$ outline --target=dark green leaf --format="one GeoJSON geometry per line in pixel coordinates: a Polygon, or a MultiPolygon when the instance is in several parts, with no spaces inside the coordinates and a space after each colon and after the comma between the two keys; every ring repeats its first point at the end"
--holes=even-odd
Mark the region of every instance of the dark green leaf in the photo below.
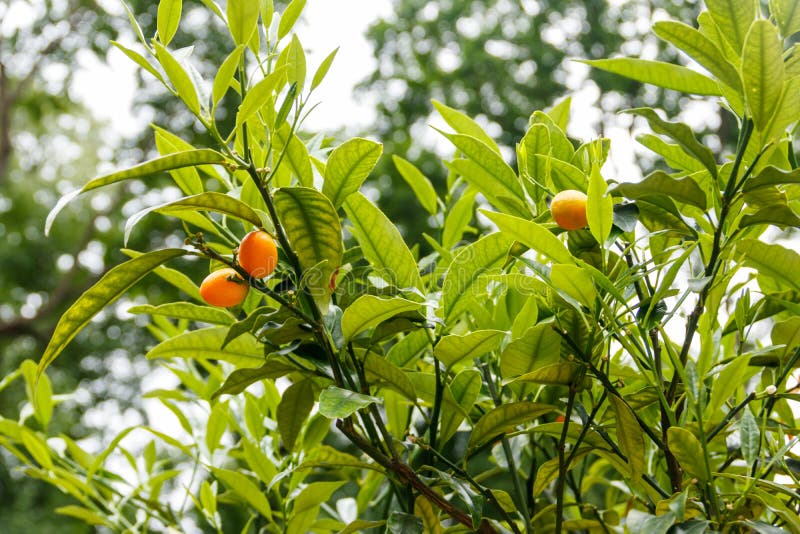
{"type": "Polygon", "coordinates": [[[247,387],[264,379],[273,379],[281,377],[297,369],[284,359],[272,357],[265,364],[257,368],[246,368],[235,370],[230,374],[221,388],[214,392],[211,398],[215,399],[224,394],[236,395],[244,391],[247,387]]]}
{"type": "Polygon", "coordinates": [[[397,511],[393,511],[390,516],[386,524],[386,534],[423,534],[423,523],[422,519],[414,515],[397,511]]]}
{"type": "Polygon", "coordinates": [[[768,224],[778,226],[782,228],[795,227],[800,227],[800,218],[789,206],[783,205],[778,205],[768,208],[763,208],[751,215],[746,215],[741,218],[739,225],[742,228],[755,225],[768,224]]]}
{"type": "Polygon", "coordinates": [[[631,199],[636,199],[652,195],[665,194],[679,202],[692,205],[704,210],[706,209],[706,195],[693,179],[689,177],[676,178],[662,171],[654,171],[639,182],[618,184],[613,191],[631,199]]]}
{"type": "Polygon", "coordinates": [[[303,427],[305,422],[313,407],[315,400],[313,383],[309,378],[291,385],[284,392],[276,412],[276,418],[283,445],[289,452],[293,451],[295,442],[303,427]]]}

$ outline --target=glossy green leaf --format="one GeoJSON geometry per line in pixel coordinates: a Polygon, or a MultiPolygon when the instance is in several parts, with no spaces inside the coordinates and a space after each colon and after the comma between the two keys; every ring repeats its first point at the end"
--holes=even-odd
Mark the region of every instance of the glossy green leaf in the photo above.
{"type": "Polygon", "coordinates": [[[454,175],[463,177],[465,181],[481,193],[497,209],[525,218],[532,217],[526,202],[515,193],[509,191],[507,187],[498,180],[478,163],[470,159],[460,158],[444,164],[454,175]]]}
{"type": "Polygon", "coordinates": [[[794,250],[789,249],[777,244],[769,244],[753,239],[743,239],[737,243],[735,249],[736,255],[742,259],[744,265],[754,269],[762,276],[769,276],[794,289],[800,289],[800,280],[797,275],[800,271],[800,254],[794,250]]]}
{"type": "Polygon", "coordinates": [[[419,310],[423,304],[398,297],[384,298],[372,295],[362,295],[346,308],[342,317],[342,329],[345,340],[351,340],[356,334],[373,327],[386,320],[400,313],[419,310]]]}
{"type": "Polygon", "coordinates": [[[656,135],[645,133],[637,136],[636,140],[641,144],[662,157],[668,165],[674,169],[691,172],[695,172],[700,171],[704,168],[703,164],[688,154],[677,144],[668,143],[656,135]]]}
{"type": "Polygon", "coordinates": [[[235,322],[235,318],[231,313],[224,309],[184,302],[174,302],[155,306],[147,304],[131,306],[126,313],[135,314],[160,315],[177,319],[182,319],[204,323],[220,325],[230,325],[235,322]]]}
{"type": "Polygon", "coordinates": [[[564,244],[546,228],[532,221],[504,214],[480,210],[484,215],[497,225],[501,232],[509,238],[517,241],[557,263],[569,264],[574,263],[574,259],[564,244]]]}
{"type": "Polygon", "coordinates": [[[752,466],[758,458],[761,444],[761,433],[758,424],[749,407],[745,407],[743,411],[742,416],[739,422],[739,433],[741,444],[742,455],[748,466],[752,466]]]}
{"type": "Polygon", "coordinates": [[[552,323],[540,323],[527,329],[521,337],[508,344],[503,351],[500,360],[500,375],[505,379],[511,379],[528,373],[536,369],[558,362],[561,348],[561,337],[554,329],[552,323]]]}
{"type": "Polygon", "coordinates": [[[736,53],[741,53],[749,29],[756,16],[755,3],[751,0],[706,0],[706,5],[714,21],[719,28],[721,34],[727,41],[736,53]]]}
{"type": "Polygon", "coordinates": [[[330,293],[329,283],[333,272],[342,264],[343,248],[340,221],[335,209],[327,198],[315,189],[302,187],[286,187],[277,190],[274,195],[275,208],[291,245],[303,270],[304,282],[314,295],[326,295],[330,293]]]}
{"type": "Polygon", "coordinates": [[[551,282],[555,288],[565,293],[591,310],[595,305],[595,301],[597,293],[591,274],[584,269],[575,265],[561,264],[555,264],[551,266],[550,278],[551,282]]]}
{"type": "Polygon", "coordinates": [[[283,445],[289,452],[293,451],[296,440],[302,429],[315,403],[314,386],[310,378],[293,384],[284,391],[280,402],[277,407],[276,416],[277,423],[283,445]]]}
{"type": "Polygon", "coordinates": [[[745,38],[742,61],[742,67],[745,95],[745,100],[756,128],[763,133],[771,120],[781,96],[784,78],[783,51],[782,42],[777,29],[769,20],[757,20],[753,24],[745,38]]]}
{"type": "Polygon", "coordinates": [[[480,372],[474,369],[464,369],[458,373],[447,387],[448,387],[453,399],[461,408],[461,410],[446,410],[442,412],[440,438],[439,443],[446,444],[451,437],[456,433],[461,423],[477,401],[482,385],[482,380],[480,372]]]}
{"type": "Polygon", "coordinates": [[[448,368],[465,358],[473,359],[493,351],[498,350],[507,332],[498,330],[475,330],[465,335],[448,335],[441,338],[434,348],[434,356],[448,368]]]}
{"type": "Polygon", "coordinates": [[[475,202],[477,191],[470,188],[462,194],[462,195],[445,214],[444,227],[442,233],[442,246],[447,250],[451,250],[459,241],[473,217],[475,202]]]}
{"type": "Polygon", "coordinates": [[[352,138],[336,148],[331,153],[325,166],[325,180],[323,186],[323,192],[331,201],[335,207],[341,206],[350,195],[357,192],[369,174],[374,168],[382,154],[383,148],[382,144],[363,138],[352,138]]]}
{"type": "Polygon", "coordinates": [[[332,419],[348,417],[357,411],[370,405],[376,403],[381,404],[381,399],[373,396],[365,395],[333,386],[329,386],[320,393],[319,400],[319,412],[326,417],[332,419]]]}
{"type": "Polygon", "coordinates": [[[586,174],[579,168],[572,164],[547,155],[535,155],[533,159],[536,161],[539,169],[546,168],[549,172],[550,179],[556,189],[561,190],[572,189],[582,191],[586,191],[588,182],[586,174]]]}
{"type": "Polygon", "coordinates": [[[243,335],[229,342],[225,349],[221,349],[228,331],[227,327],[220,326],[185,332],[175,337],[167,339],[154,347],[146,355],[147,359],[162,358],[180,358],[202,360],[207,359],[225,361],[237,367],[254,368],[265,364],[265,356],[264,347],[250,334],[243,335]]]}
{"type": "Polygon", "coordinates": [[[238,45],[225,59],[219,68],[215,76],[212,88],[212,108],[216,108],[219,101],[223,98],[234,81],[234,77],[238,69],[244,49],[244,45],[238,45]]]}
{"type": "Polygon", "coordinates": [[[474,426],[467,446],[471,448],[477,447],[490,440],[513,430],[520,425],[531,423],[540,416],[557,411],[556,407],[548,404],[529,402],[514,402],[500,405],[483,415],[474,426]]]}
{"type": "Polygon", "coordinates": [[[422,328],[411,332],[397,342],[391,347],[386,355],[387,360],[399,367],[407,367],[416,360],[417,357],[429,346],[430,342],[428,335],[422,328]]]}
{"type": "Polygon", "coordinates": [[[742,217],[739,223],[739,228],[744,228],[750,226],[764,224],[774,225],[783,228],[800,228],[800,216],[792,210],[789,206],[783,205],[776,205],[775,207],[763,208],[751,215],[746,215],[742,217]]]}
{"type": "Polygon", "coordinates": [[[157,31],[159,40],[164,46],[168,45],[174,36],[178,28],[181,16],[182,6],[182,0],[160,0],[158,5],[157,14],[157,31]]]}
{"type": "Polygon", "coordinates": [[[455,109],[433,99],[432,104],[446,122],[456,133],[470,136],[484,143],[493,151],[499,155],[500,151],[496,143],[483,129],[477,122],[460,111],[455,109]]]}
{"type": "Polygon", "coordinates": [[[615,186],[613,191],[621,194],[630,199],[637,199],[652,195],[666,194],[676,201],[697,207],[702,210],[706,210],[706,194],[692,178],[688,177],[676,178],[662,171],[655,171],[638,182],[628,183],[621,183],[615,186]]]}
{"type": "Polygon", "coordinates": [[[568,385],[574,383],[584,366],[576,362],[562,361],[561,362],[545,365],[537,368],[513,379],[508,383],[533,383],[547,385],[568,385]]]}
{"type": "Polygon", "coordinates": [[[306,4],[306,0],[292,0],[286,8],[281,16],[278,31],[278,40],[283,39],[291,30],[294,26],[306,4]]]}
{"type": "MultiPolygon", "coordinates": [[[[196,167],[183,167],[167,171],[184,194],[189,195],[202,193],[204,190],[203,184],[196,167]]],[[[193,150],[192,146],[184,142],[175,136],[162,129],[155,129],[154,136],[156,147],[162,156],[178,153],[188,150],[193,150]]]]}
{"type": "Polygon", "coordinates": [[[321,62],[314,75],[312,80],[311,89],[312,91],[321,84],[328,72],[338,52],[339,47],[337,47],[321,62]]]}
{"type": "Polygon", "coordinates": [[[702,445],[692,432],[684,428],[672,426],[667,430],[667,441],[670,451],[675,457],[685,473],[705,483],[708,480],[706,468],[704,461],[705,456],[703,452],[702,445]]]}
{"type": "Polygon", "coordinates": [[[253,368],[244,368],[233,371],[226,379],[223,385],[218,390],[214,392],[211,398],[215,399],[224,394],[236,395],[242,392],[249,386],[262,380],[279,378],[297,370],[297,368],[287,362],[289,361],[282,358],[270,357],[261,367],[253,368]]]}
{"type": "Polygon", "coordinates": [[[783,37],[786,38],[791,36],[800,31],[800,4],[794,0],[770,0],[769,4],[770,8],[770,13],[774,16],[783,37]]]}
{"type": "Polygon", "coordinates": [[[435,215],[437,211],[437,195],[429,179],[415,166],[410,162],[396,155],[391,158],[401,176],[411,188],[422,205],[431,215],[435,215]]]}
{"type": "Polygon", "coordinates": [[[184,249],[166,249],[148,253],[128,261],[111,269],[94,285],[83,293],[60,318],[39,363],[37,374],[41,375],[67,345],[89,322],[94,316],[117,299],[144,276],[163,263],[186,254],[184,249]]]}
{"type": "Polygon", "coordinates": [[[686,24],[675,21],[657,21],[653,27],[653,31],[662,39],[671,43],[695,60],[720,80],[735,90],[740,91],[742,87],[741,80],[737,68],[727,60],[722,51],[708,38],[698,30],[686,24]]]}
{"type": "Polygon", "coordinates": [[[284,68],[275,70],[270,74],[258,82],[248,90],[238,110],[236,121],[236,127],[239,128],[244,124],[260,110],[262,106],[269,102],[272,97],[275,90],[286,81],[286,73],[284,68]]]}
{"type": "Polygon", "coordinates": [[[721,91],[715,81],[700,73],[683,66],[657,61],[634,58],[612,58],[614,59],[582,60],[580,61],[599,69],[626,77],[641,82],[672,90],[691,94],[715,96],[721,96],[721,91]]]}
{"type": "Polygon", "coordinates": [[[608,396],[616,418],[616,434],[620,448],[627,458],[631,473],[631,478],[636,482],[646,471],[646,450],[643,432],[630,406],[614,394],[608,396]]]}
{"type": "Polygon", "coordinates": [[[512,240],[501,233],[495,233],[484,237],[473,243],[464,247],[457,253],[445,274],[442,286],[441,316],[448,325],[474,303],[474,297],[479,296],[484,290],[487,281],[482,279],[484,275],[497,272],[507,257],[512,240]]]}
{"type": "Polygon", "coordinates": [[[382,383],[385,387],[392,389],[400,393],[413,402],[417,400],[416,393],[413,385],[404,372],[387,359],[370,351],[366,355],[364,362],[364,369],[371,384],[375,381],[382,383]]]}
{"type": "Polygon", "coordinates": [[[252,35],[256,30],[259,13],[259,3],[251,0],[227,0],[226,7],[226,12],[229,29],[236,45],[246,45],[250,40],[252,35]]]}
{"type": "Polygon", "coordinates": [[[666,121],[660,118],[652,108],[637,108],[626,111],[645,118],[655,133],[668,136],[674,140],[690,155],[696,158],[711,174],[716,180],[717,174],[717,170],[716,161],[711,150],[697,140],[691,128],[684,123],[670,122],[666,121]]]}
{"type": "Polygon", "coordinates": [[[401,288],[422,287],[422,281],[418,271],[416,262],[398,229],[379,209],[360,193],[353,193],[344,204],[344,209],[353,226],[351,231],[361,247],[364,256],[376,272],[401,288]]]}
{"type": "Polygon", "coordinates": [[[237,471],[212,467],[211,470],[215,478],[219,480],[244,502],[268,519],[272,517],[270,505],[264,493],[260,490],[259,486],[248,477],[237,471]]]}
{"type": "Polygon", "coordinates": [[[274,145],[273,149],[278,154],[285,153],[282,163],[288,165],[292,173],[298,180],[303,187],[313,188],[314,175],[307,147],[294,133],[290,133],[291,129],[288,123],[284,123],[275,133],[273,140],[274,145]]]}
{"type": "Polygon", "coordinates": [[[158,42],[153,43],[156,57],[163,68],[178,95],[190,110],[195,114],[200,114],[200,101],[198,95],[197,89],[194,84],[188,73],[171,52],[158,42]]]}
{"type": "Polygon", "coordinates": [[[759,189],[779,185],[800,184],[800,169],[796,169],[791,171],[786,171],[772,166],[768,166],[755,176],[746,181],[743,187],[743,192],[747,193],[759,189]]]}
{"type": "Polygon", "coordinates": [[[586,209],[589,228],[592,235],[598,243],[604,244],[610,235],[613,224],[613,201],[611,195],[607,194],[607,185],[600,173],[598,165],[593,165],[590,176],[586,209]]]}
{"type": "Polygon", "coordinates": [[[131,49],[126,47],[120,43],[112,40],[110,43],[121,51],[130,59],[151,74],[165,85],[166,85],[166,81],[158,70],[143,56],[137,52],[131,49]]]}

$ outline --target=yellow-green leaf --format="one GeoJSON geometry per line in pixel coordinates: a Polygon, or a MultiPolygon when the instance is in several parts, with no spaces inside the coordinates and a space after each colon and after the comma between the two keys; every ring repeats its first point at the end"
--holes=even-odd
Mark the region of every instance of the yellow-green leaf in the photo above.
{"type": "Polygon", "coordinates": [[[613,58],[611,59],[587,60],[580,61],[591,66],[641,82],[664,88],[691,94],[717,96],[721,96],[721,91],[715,81],[700,73],[683,66],[658,61],[633,58],[613,58]]]}
{"type": "Polygon", "coordinates": [[[349,307],[345,309],[342,318],[342,329],[345,340],[350,340],[357,334],[374,326],[398,314],[405,312],[419,310],[423,304],[398,297],[384,298],[372,295],[363,295],[352,303],[349,307]]]}
{"type": "Polygon", "coordinates": [[[475,425],[469,439],[468,448],[478,447],[489,440],[511,431],[520,425],[531,423],[537,418],[548,413],[557,411],[556,407],[548,404],[529,402],[515,402],[501,405],[484,414],[475,425]]]}
{"type": "Polygon", "coordinates": [[[337,208],[343,204],[350,194],[357,192],[382,155],[382,144],[363,138],[354,138],[347,141],[332,151],[328,159],[325,169],[325,181],[323,187],[323,192],[337,208]]]}
{"type": "Polygon", "coordinates": [[[227,0],[226,11],[228,22],[228,26],[236,45],[246,45],[249,41],[252,35],[256,30],[259,13],[259,2],[251,0],[227,0]]]}
{"type": "Polygon", "coordinates": [[[764,132],[772,117],[780,99],[783,86],[784,72],[782,41],[775,26],[767,20],[757,20],[752,25],[745,39],[742,61],[742,69],[744,82],[745,100],[756,127],[759,131],[764,132]]]}
{"type": "Polygon", "coordinates": [[[160,41],[164,46],[168,45],[174,36],[178,28],[181,16],[182,4],[182,0],[160,0],[158,5],[157,14],[157,31],[160,41]]]}
{"type": "Polygon", "coordinates": [[[505,336],[506,332],[498,330],[476,330],[462,336],[456,335],[443,336],[434,349],[434,356],[442,362],[445,366],[450,367],[461,360],[469,358],[473,359],[487,353],[498,349],[505,336]]]}

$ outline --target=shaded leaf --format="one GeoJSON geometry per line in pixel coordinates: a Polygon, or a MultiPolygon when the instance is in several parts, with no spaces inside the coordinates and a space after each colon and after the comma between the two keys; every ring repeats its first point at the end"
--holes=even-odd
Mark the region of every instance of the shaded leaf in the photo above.
{"type": "Polygon", "coordinates": [[[645,442],[643,432],[631,408],[621,399],[615,395],[610,395],[609,398],[615,414],[617,423],[616,432],[618,441],[620,448],[627,458],[630,467],[632,480],[637,481],[646,471],[645,442]]]}
{"type": "Polygon", "coordinates": [[[753,239],[743,239],[736,244],[735,252],[743,257],[743,264],[756,270],[762,275],[771,277],[795,289],[800,289],[800,279],[796,276],[800,269],[800,254],[794,251],[777,244],[769,244],[753,239]]]}
{"type": "Polygon", "coordinates": [[[288,363],[288,361],[280,358],[270,358],[261,367],[237,369],[228,376],[221,388],[214,392],[211,398],[213,400],[224,394],[236,395],[244,391],[247,387],[264,379],[275,379],[297,370],[296,367],[288,363]]]}
{"type": "Polygon", "coordinates": [[[557,411],[556,407],[551,405],[531,402],[515,402],[501,405],[484,414],[474,426],[468,445],[471,448],[479,446],[491,439],[508,432],[520,425],[531,423],[537,418],[545,414],[557,411]]]}
{"type": "Polygon", "coordinates": [[[319,400],[319,412],[330,419],[345,418],[351,415],[357,411],[370,405],[376,403],[381,404],[382,400],[376,397],[361,394],[333,386],[329,386],[320,393],[319,400]]]}
{"type": "Polygon", "coordinates": [[[690,177],[676,178],[662,171],[655,171],[636,183],[622,183],[615,186],[613,191],[631,199],[636,199],[652,195],[667,194],[676,201],[697,207],[702,210],[706,210],[706,195],[697,183],[690,177]]]}
{"type": "Polygon", "coordinates": [[[416,393],[413,385],[404,372],[388,360],[370,351],[367,354],[364,361],[364,368],[368,379],[372,381],[376,380],[383,383],[387,387],[400,393],[413,402],[416,402],[416,393]]]}
{"type": "Polygon", "coordinates": [[[309,378],[292,384],[285,390],[277,407],[276,418],[283,445],[289,452],[293,451],[295,442],[303,427],[305,422],[313,407],[315,400],[313,383],[309,378]]]}
{"type": "Polygon", "coordinates": [[[705,456],[700,442],[689,430],[679,427],[672,426],[667,430],[667,442],[669,449],[687,474],[703,482],[707,482],[707,473],[704,461],[705,456]]]}
{"type": "Polygon", "coordinates": [[[257,367],[265,363],[264,346],[257,341],[252,335],[245,334],[229,342],[225,349],[221,349],[228,331],[228,327],[213,327],[185,332],[175,337],[167,339],[150,350],[146,355],[147,359],[160,358],[173,358],[177,357],[197,360],[210,359],[224,361],[231,363],[236,367],[257,367]]]}

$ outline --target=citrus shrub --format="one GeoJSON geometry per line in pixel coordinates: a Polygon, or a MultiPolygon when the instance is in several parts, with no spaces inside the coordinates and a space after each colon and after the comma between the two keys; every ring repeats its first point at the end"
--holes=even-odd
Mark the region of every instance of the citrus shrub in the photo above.
{"type": "Polygon", "coordinates": [[[199,289],[202,298],[209,304],[213,306],[224,307],[230,307],[237,306],[244,301],[249,291],[249,285],[243,280],[235,269],[229,267],[216,270],[209,274],[202,282],[199,289]]]}
{"type": "Polygon", "coordinates": [[[565,190],[556,194],[551,201],[550,208],[553,219],[561,228],[568,230],[576,230],[587,227],[588,223],[586,212],[587,197],[584,192],[573,190],[565,190]]]}
{"type": "Polygon", "coordinates": [[[255,230],[248,233],[242,240],[239,246],[238,255],[238,264],[251,276],[257,278],[263,278],[273,273],[278,261],[278,251],[274,239],[266,232],[262,230],[255,230]]]}
{"type": "Polygon", "coordinates": [[[106,274],[65,312],[38,364],[29,361],[0,383],[1,388],[22,379],[30,401],[17,419],[0,419],[0,444],[26,465],[26,473],[69,492],[76,502],[57,511],[115,531],[178,530],[229,532],[433,532],[800,532],[795,416],[800,322],[800,254],[786,243],[800,224],[800,177],[793,137],[800,114],[800,49],[790,41],[800,26],[787,1],[769,2],[769,17],[752,1],[709,2],[695,26],[659,20],[653,32],[697,61],[709,74],[678,65],[634,58],[588,61],[591,66],[699,99],[712,95],[735,126],[735,138],[707,144],[688,126],[648,108],[628,110],[652,129],[638,139],[664,161],[637,183],[606,180],[601,171],[611,148],[608,139],[578,140],[569,137],[570,98],[533,112],[517,147],[516,169],[503,160],[504,150],[471,117],[435,101],[456,155],[445,162],[451,177],[439,191],[414,164],[396,155],[392,162],[441,231],[424,237],[432,252],[423,257],[361,189],[383,152],[381,143],[360,137],[331,145],[302,126],[310,101],[334,60],[335,51],[310,73],[301,40],[292,31],[305,2],[292,0],[278,18],[271,1],[228,0],[224,13],[215,2],[203,2],[231,35],[231,51],[209,84],[204,83],[188,52],[169,47],[180,24],[180,1],[160,0],[157,35],[150,41],[136,31],[146,55],[116,44],[182,101],[216,145],[198,148],[157,127],[160,155],[144,163],[96,178],[58,204],[51,218],[76,194],[167,171],[185,196],[132,215],[130,226],[152,211],[179,218],[187,246],[138,253],[106,274]],[[145,394],[175,418],[176,424],[126,429],[101,450],[92,450],[47,426],[57,402],[45,372],[72,338],[102,309],[151,272],[183,291],[184,301],[132,306],[129,313],[147,315],[155,343],[145,354],[175,376],[177,387],[145,394]],[[175,268],[186,256],[228,269],[200,289],[175,268]],[[236,117],[234,126],[220,132],[217,106],[236,117]],[[269,277],[248,276],[248,266],[275,270],[269,277]],[[260,230],[268,227],[281,254],[277,257],[260,230]],[[145,445],[126,439],[133,431],[145,436],[145,445]],[[255,236],[235,245],[242,228],[255,236]],[[474,224],[492,223],[474,236],[474,224]]]}

